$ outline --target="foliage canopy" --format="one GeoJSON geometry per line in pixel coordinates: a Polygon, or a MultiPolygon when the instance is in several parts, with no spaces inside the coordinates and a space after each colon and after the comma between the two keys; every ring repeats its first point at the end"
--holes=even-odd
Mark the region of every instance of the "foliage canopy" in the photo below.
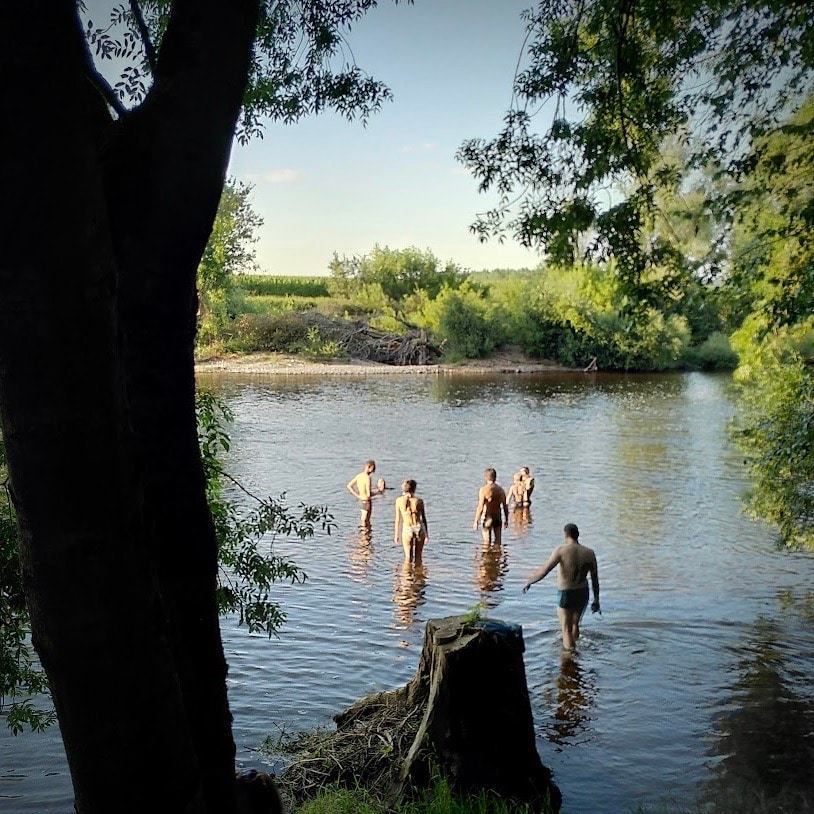
{"type": "Polygon", "coordinates": [[[806,3],[781,0],[670,0],[602,0],[586,3],[575,0],[541,2],[526,14],[527,38],[523,67],[515,75],[513,107],[506,113],[504,128],[494,139],[470,139],[459,148],[458,159],[473,172],[482,191],[497,190],[500,204],[479,216],[471,228],[483,240],[512,233],[522,244],[540,248],[555,262],[572,262],[581,256],[594,260],[616,259],[621,277],[640,302],[674,282],[671,276],[648,279],[649,269],[667,266],[677,272],[686,260],[676,247],[656,193],[680,189],[689,177],[705,168],[719,184],[706,184],[706,209],[722,222],[722,236],[744,198],[754,191],[737,183],[754,164],[760,152],[752,149],[811,93],[814,61],[814,25],[806,3]],[[685,164],[663,162],[665,140],[677,137],[687,145],[685,164]],[[536,130],[539,117],[550,118],[550,124],[536,130]]]}

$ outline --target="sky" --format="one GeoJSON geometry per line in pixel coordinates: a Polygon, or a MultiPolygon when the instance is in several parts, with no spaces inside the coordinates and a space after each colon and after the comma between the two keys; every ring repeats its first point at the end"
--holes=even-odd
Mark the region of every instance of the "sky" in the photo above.
{"type": "Polygon", "coordinates": [[[526,32],[520,12],[533,4],[531,0],[416,0],[414,5],[381,0],[379,6],[355,24],[347,39],[359,67],[388,85],[395,96],[363,126],[330,113],[305,119],[293,125],[267,124],[264,138],[241,147],[236,141],[229,166],[229,177],[252,184],[251,206],[264,219],[255,248],[261,271],[277,275],[326,275],[332,256],[367,255],[377,244],[392,249],[416,248],[430,251],[443,263],[451,261],[468,270],[533,267],[539,263],[538,255],[513,241],[481,243],[468,229],[477,214],[495,204],[495,199],[478,193],[476,180],[455,160],[455,152],[466,139],[496,137],[512,99],[512,81],[526,32]]]}

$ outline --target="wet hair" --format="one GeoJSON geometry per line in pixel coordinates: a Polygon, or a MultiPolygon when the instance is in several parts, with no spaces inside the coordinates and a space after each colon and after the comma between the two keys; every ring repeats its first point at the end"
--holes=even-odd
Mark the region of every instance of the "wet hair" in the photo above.
{"type": "Polygon", "coordinates": [[[497,478],[497,474],[495,468],[488,468],[483,472],[486,479],[490,481],[495,482],[497,478]]]}
{"type": "Polygon", "coordinates": [[[576,541],[579,537],[579,530],[577,526],[573,523],[569,523],[564,526],[564,532],[566,536],[576,541]]]}
{"type": "Polygon", "coordinates": [[[366,461],[365,468],[370,467],[372,467],[372,471],[376,471],[376,466],[375,461],[371,459],[371,460],[366,461]]]}
{"type": "Polygon", "coordinates": [[[406,479],[402,484],[402,490],[404,493],[408,493],[412,494],[415,490],[417,486],[417,482],[413,479],[406,479]]]}

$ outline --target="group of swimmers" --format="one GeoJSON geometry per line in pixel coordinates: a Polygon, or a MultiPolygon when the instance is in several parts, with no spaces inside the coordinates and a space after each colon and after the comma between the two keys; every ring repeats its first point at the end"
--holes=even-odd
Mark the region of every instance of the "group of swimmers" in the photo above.
{"type": "MultiPolygon", "coordinates": [[[[482,528],[484,543],[501,544],[501,528],[509,527],[509,507],[526,508],[530,506],[535,480],[528,467],[524,466],[514,476],[508,495],[497,482],[497,474],[495,468],[487,468],[484,473],[485,483],[479,490],[473,529],[482,528]]],[[[406,561],[420,562],[424,545],[429,536],[424,500],[415,494],[417,486],[415,479],[407,479],[402,484],[402,494],[395,502],[394,542],[403,544],[406,561]]],[[[362,471],[349,481],[347,488],[361,503],[361,523],[364,528],[370,527],[373,495],[385,494],[387,487],[384,479],[379,478],[374,487],[371,476],[376,470],[375,460],[368,460],[362,471]]]]}
{"type": "MultiPolygon", "coordinates": [[[[529,577],[523,588],[523,593],[554,569],[558,567],[558,616],[561,626],[563,645],[567,651],[574,651],[579,634],[579,624],[589,600],[588,577],[593,593],[592,612],[600,611],[598,569],[595,551],[579,543],[579,530],[575,524],[569,523],[564,526],[564,543],[555,548],[548,560],[529,577]]],[[[530,506],[535,480],[528,467],[523,466],[514,476],[508,495],[498,483],[496,469],[489,467],[484,472],[485,483],[479,490],[472,530],[481,527],[484,543],[500,545],[501,530],[509,526],[509,506],[524,508],[530,506]]],[[[394,542],[402,544],[406,562],[421,564],[424,546],[429,536],[424,500],[415,494],[417,486],[415,479],[407,479],[402,484],[402,495],[395,500],[394,542]]],[[[373,496],[385,493],[388,487],[381,477],[374,487],[371,476],[376,470],[375,460],[368,460],[361,472],[348,482],[347,489],[362,502],[361,524],[369,529],[373,496]]]]}

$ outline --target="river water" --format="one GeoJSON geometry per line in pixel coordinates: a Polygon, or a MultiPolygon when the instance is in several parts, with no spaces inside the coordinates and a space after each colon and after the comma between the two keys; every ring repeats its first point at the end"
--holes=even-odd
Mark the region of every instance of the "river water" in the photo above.
{"type": "MultiPolygon", "coordinates": [[[[308,541],[277,539],[276,551],[294,559],[309,575],[304,585],[280,585],[276,593],[289,618],[277,639],[249,635],[229,619],[223,625],[239,763],[249,767],[262,761],[255,751],[265,737],[332,725],[332,716],[366,693],[403,685],[417,666],[426,619],[467,612],[480,602],[485,615],[523,626],[527,677],[539,751],[563,793],[566,814],[622,814],[633,811],[814,812],[808,777],[814,762],[814,556],[777,549],[773,530],[744,516],[739,499],[746,485],[742,460],[726,436],[733,410],[728,376],[695,373],[645,376],[564,374],[475,376],[241,377],[225,374],[206,376],[200,384],[219,393],[236,413],[227,467],[250,491],[330,507],[338,528],[308,541]],[[561,542],[564,523],[575,522],[599,561],[603,616],[586,614],[577,657],[564,659],[557,625],[554,574],[521,594],[525,578],[561,542]],[[344,487],[370,457],[390,487],[414,477],[427,507],[430,535],[421,569],[405,567],[392,535],[394,490],[374,499],[371,534],[358,531],[359,507],[344,487]],[[519,466],[529,465],[538,482],[531,510],[514,516],[500,549],[485,547],[471,525],[484,467],[494,466],[504,487],[519,466]]],[[[5,813],[71,812],[70,785],[57,731],[42,735],[0,736],[0,806],[5,813]]],[[[483,687],[483,715],[490,715],[490,696],[501,688],[483,687]]]]}

